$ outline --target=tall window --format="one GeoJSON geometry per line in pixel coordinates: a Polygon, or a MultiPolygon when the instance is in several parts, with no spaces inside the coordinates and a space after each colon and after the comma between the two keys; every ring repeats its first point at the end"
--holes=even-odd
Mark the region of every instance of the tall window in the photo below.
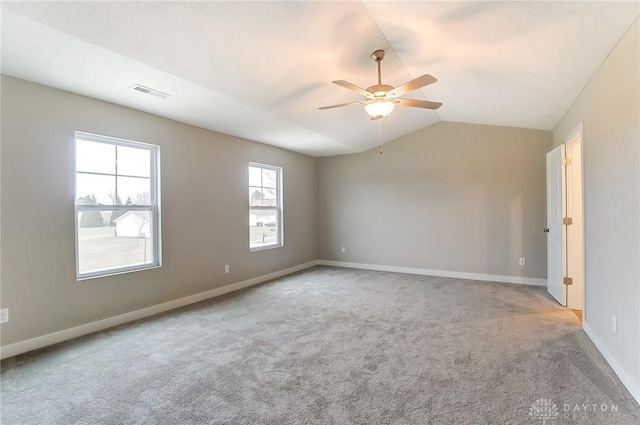
{"type": "Polygon", "coordinates": [[[160,266],[159,203],[159,146],[76,132],[75,137],[75,202],[76,246],[76,272],[79,279],[150,268],[160,266]]]}
{"type": "Polygon", "coordinates": [[[250,250],[252,251],[283,246],[282,228],[282,197],[281,186],[282,167],[253,163],[249,163],[249,192],[250,250]]]}

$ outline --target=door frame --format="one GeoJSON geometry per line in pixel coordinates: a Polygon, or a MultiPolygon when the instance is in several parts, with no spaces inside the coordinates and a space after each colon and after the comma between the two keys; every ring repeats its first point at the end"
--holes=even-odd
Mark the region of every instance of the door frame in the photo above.
{"type": "MultiPolygon", "coordinates": [[[[575,227],[571,230],[581,232],[582,245],[580,251],[581,282],[579,283],[582,287],[581,307],[582,313],[582,322],[585,323],[587,318],[586,303],[587,290],[586,267],[586,245],[585,240],[586,218],[584,213],[585,209],[584,182],[584,140],[583,123],[581,122],[564,138],[565,151],[571,153],[571,159],[572,163],[578,162],[580,168],[569,168],[571,173],[579,173],[579,186],[577,189],[570,181],[575,182],[575,176],[567,174],[567,190],[569,190],[569,185],[572,184],[571,191],[579,191],[580,195],[580,203],[576,206],[576,202],[571,202],[572,205],[566,205],[567,211],[576,207],[580,208],[580,213],[581,221],[580,226],[575,227]],[[574,152],[573,146],[576,142],[579,147],[579,154],[577,158],[574,152]]],[[[569,305],[569,295],[570,291],[568,289],[567,294],[567,305],[569,305]]],[[[570,241],[567,234],[567,243],[574,243],[574,240],[570,241]]],[[[571,258],[566,258],[567,263],[571,261],[571,258]]],[[[574,255],[574,251],[569,251],[574,255]]]]}

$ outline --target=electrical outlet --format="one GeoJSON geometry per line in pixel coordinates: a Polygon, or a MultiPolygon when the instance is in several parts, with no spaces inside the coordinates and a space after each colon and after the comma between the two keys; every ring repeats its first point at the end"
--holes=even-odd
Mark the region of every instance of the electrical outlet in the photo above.
{"type": "Polygon", "coordinates": [[[519,260],[519,265],[521,266],[525,266],[526,264],[526,258],[522,257],[520,257],[519,260]]]}
{"type": "Polygon", "coordinates": [[[346,247],[342,247],[341,250],[342,253],[346,253],[346,247]]]}
{"type": "Polygon", "coordinates": [[[4,309],[0,309],[0,323],[5,323],[9,321],[9,309],[7,308],[2,308],[4,309]]]}
{"type": "Polygon", "coordinates": [[[224,270],[225,270],[225,274],[228,274],[230,272],[230,268],[228,264],[226,264],[224,270]]]}
{"type": "Polygon", "coordinates": [[[615,333],[617,333],[617,317],[614,315],[612,315],[612,331],[615,333]]]}

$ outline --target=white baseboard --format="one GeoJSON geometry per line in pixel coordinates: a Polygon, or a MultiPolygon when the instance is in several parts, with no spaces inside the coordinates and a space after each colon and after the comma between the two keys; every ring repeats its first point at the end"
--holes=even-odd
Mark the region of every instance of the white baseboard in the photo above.
{"type": "Polygon", "coordinates": [[[593,343],[603,356],[623,384],[640,405],[640,383],[635,383],[631,377],[618,362],[613,354],[608,349],[589,325],[586,321],[583,321],[583,329],[593,343]]]}
{"type": "Polygon", "coordinates": [[[321,265],[372,270],[434,276],[476,280],[500,282],[541,286],[547,286],[547,280],[543,279],[511,276],[506,276],[461,272],[449,271],[415,268],[358,263],[323,260],[319,260],[316,264],[321,265]]]}
{"type": "Polygon", "coordinates": [[[167,311],[245,288],[318,265],[316,260],[303,264],[240,282],[235,283],[164,303],[82,325],[8,345],[0,348],[0,358],[4,359],[10,357],[92,333],[167,311]]]}

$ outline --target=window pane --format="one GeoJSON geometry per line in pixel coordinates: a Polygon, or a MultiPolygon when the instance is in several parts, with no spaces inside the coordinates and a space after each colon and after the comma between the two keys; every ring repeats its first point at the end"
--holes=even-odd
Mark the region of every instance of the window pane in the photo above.
{"type": "Polygon", "coordinates": [[[274,209],[275,210],[250,210],[250,248],[256,248],[263,247],[275,244],[279,244],[278,211],[274,209]]]}
{"type": "Polygon", "coordinates": [[[274,189],[263,189],[263,205],[266,206],[277,206],[277,199],[276,190],[274,189]]]}
{"type": "Polygon", "coordinates": [[[249,167],[249,186],[260,186],[262,185],[261,178],[261,168],[250,166],[249,167]]]}
{"type": "Polygon", "coordinates": [[[122,204],[149,205],[151,204],[151,180],[147,178],[123,177],[117,177],[118,187],[118,197],[122,204]]]}
{"type": "Polygon", "coordinates": [[[112,211],[80,211],[77,218],[78,222],[78,264],[80,273],[154,263],[153,256],[154,250],[151,217],[151,211],[117,211],[112,213],[120,215],[113,220],[113,225],[109,225],[112,211]]]}
{"type": "Polygon", "coordinates": [[[115,153],[116,146],[111,144],[93,142],[84,140],[76,140],[76,171],[80,171],[98,173],[115,174],[115,153]]]}
{"type": "Polygon", "coordinates": [[[250,187],[249,190],[249,200],[250,206],[263,206],[263,200],[264,196],[260,187],[250,187]]]}
{"type": "Polygon", "coordinates": [[[113,205],[116,197],[115,193],[115,177],[111,176],[77,173],[76,176],[76,201],[78,204],[93,205],[113,205]]]}
{"type": "Polygon", "coordinates": [[[276,188],[277,186],[277,173],[275,170],[267,169],[262,169],[262,178],[263,176],[262,185],[263,187],[272,188],[276,188]]]}
{"type": "Polygon", "coordinates": [[[151,153],[149,150],[123,146],[117,146],[117,173],[121,175],[127,175],[145,177],[150,177],[150,163],[151,153]]]}

